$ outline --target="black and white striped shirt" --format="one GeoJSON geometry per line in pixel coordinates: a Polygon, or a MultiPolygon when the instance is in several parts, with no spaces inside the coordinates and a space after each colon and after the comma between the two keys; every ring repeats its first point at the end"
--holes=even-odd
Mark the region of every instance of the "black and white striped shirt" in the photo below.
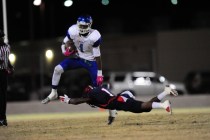
{"type": "Polygon", "coordinates": [[[2,61],[2,63],[0,63],[0,69],[8,69],[8,65],[10,50],[10,45],[3,43],[4,44],[0,44],[0,61],[2,61]]]}

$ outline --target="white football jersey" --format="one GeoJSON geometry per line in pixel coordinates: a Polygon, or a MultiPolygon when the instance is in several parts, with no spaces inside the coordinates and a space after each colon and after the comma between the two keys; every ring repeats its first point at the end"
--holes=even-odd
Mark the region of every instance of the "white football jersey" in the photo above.
{"type": "MultiPolygon", "coordinates": [[[[92,61],[96,60],[95,59],[95,57],[97,57],[101,55],[100,51],[101,35],[98,31],[94,29],[90,29],[90,31],[88,35],[84,37],[84,36],[79,35],[79,29],[77,25],[75,24],[76,25],[72,25],[68,30],[68,31],[66,39],[69,38],[67,39],[71,38],[73,41],[76,47],[78,52],[78,56],[81,58],[92,61]]],[[[64,41],[66,42],[65,38],[64,41]]]]}

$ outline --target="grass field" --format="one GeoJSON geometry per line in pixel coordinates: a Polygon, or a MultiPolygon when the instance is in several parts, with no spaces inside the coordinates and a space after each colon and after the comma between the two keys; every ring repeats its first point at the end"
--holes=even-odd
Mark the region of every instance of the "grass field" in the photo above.
{"type": "Polygon", "coordinates": [[[210,108],[190,108],[182,109],[174,108],[173,111],[173,115],[168,115],[165,111],[161,110],[154,110],[149,113],[135,114],[127,112],[119,112],[115,121],[111,126],[107,125],[107,112],[105,111],[77,113],[37,114],[9,115],[8,118],[9,127],[0,127],[0,140],[68,140],[127,140],[210,140],[210,108]]]}

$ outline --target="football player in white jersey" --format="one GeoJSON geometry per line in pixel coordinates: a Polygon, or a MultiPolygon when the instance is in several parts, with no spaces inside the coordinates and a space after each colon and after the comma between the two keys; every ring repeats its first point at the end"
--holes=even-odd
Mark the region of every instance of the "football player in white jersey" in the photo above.
{"type": "Polygon", "coordinates": [[[63,54],[68,57],[61,62],[54,68],[54,72],[52,78],[52,88],[51,92],[48,97],[44,100],[41,102],[45,104],[53,100],[58,98],[57,90],[60,79],[62,73],[68,70],[79,68],[83,68],[87,69],[90,75],[93,87],[94,86],[99,86],[103,83],[102,66],[100,49],[101,39],[101,34],[96,30],[91,28],[92,23],[92,19],[91,16],[87,15],[81,15],[77,20],[77,24],[70,26],[67,32],[67,34],[62,43],[61,48],[63,54]],[[73,54],[74,54],[78,57],[69,58],[68,56],[72,55],[73,54]]]}
{"type": "MultiPolygon", "coordinates": [[[[58,98],[58,95],[57,90],[60,79],[62,73],[68,70],[80,68],[85,68],[89,73],[91,78],[92,84],[92,86],[101,86],[103,82],[102,67],[101,55],[100,50],[101,39],[101,35],[98,30],[94,29],[91,28],[92,22],[92,17],[88,15],[82,15],[77,19],[77,23],[69,27],[66,37],[65,37],[61,46],[62,53],[66,56],[70,56],[70,55],[74,54],[78,57],[68,58],[64,60],[54,68],[54,72],[52,78],[52,88],[51,92],[48,96],[48,97],[43,100],[42,101],[43,104],[46,104],[50,102],[50,101],[58,98]]],[[[110,113],[112,117],[115,117],[116,112],[115,111],[111,111],[110,113]]]]}

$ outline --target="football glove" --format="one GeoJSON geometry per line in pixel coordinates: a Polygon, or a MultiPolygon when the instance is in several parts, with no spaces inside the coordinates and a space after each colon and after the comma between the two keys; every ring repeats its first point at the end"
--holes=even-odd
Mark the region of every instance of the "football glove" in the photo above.
{"type": "Polygon", "coordinates": [[[103,81],[103,76],[97,76],[97,85],[100,86],[102,85],[103,81]]]}
{"type": "Polygon", "coordinates": [[[71,50],[69,49],[71,48],[67,47],[65,52],[64,53],[65,56],[69,56],[73,54],[74,52],[75,54],[75,50],[71,50]]]}
{"type": "Polygon", "coordinates": [[[97,75],[97,77],[96,81],[98,86],[101,86],[103,82],[103,79],[102,70],[98,70],[97,75]]]}
{"type": "Polygon", "coordinates": [[[69,98],[65,93],[64,96],[59,96],[59,98],[62,103],[67,103],[68,105],[71,98],[69,98]]]}

